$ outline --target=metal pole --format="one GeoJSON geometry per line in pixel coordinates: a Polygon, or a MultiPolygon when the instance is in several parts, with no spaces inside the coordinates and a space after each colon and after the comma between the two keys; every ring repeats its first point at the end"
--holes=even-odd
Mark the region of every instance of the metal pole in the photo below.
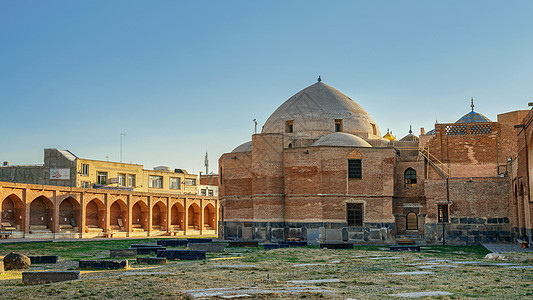
{"type": "Polygon", "coordinates": [[[126,135],[125,133],[121,133],[120,136],[120,161],[122,164],[122,137],[126,135]]]}

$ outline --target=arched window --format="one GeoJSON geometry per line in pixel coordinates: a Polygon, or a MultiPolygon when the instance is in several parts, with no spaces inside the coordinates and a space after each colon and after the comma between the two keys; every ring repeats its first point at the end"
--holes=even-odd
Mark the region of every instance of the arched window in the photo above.
{"type": "Polygon", "coordinates": [[[406,188],[409,188],[416,187],[417,183],[417,179],[416,172],[413,168],[408,168],[404,173],[404,184],[406,188]]]}
{"type": "Polygon", "coordinates": [[[406,216],[406,230],[418,230],[418,219],[416,213],[413,212],[409,212],[406,216]]]}

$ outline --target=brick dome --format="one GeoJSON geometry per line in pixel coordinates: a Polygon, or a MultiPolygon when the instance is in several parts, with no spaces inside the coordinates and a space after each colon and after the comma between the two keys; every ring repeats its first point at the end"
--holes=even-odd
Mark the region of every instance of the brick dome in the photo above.
{"type": "Polygon", "coordinates": [[[365,139],[382,139],[378,126],[374,119],[356,102],[341,92],[334,88],[321,82],[317,82],[292,96],[274,111],[263,126],[262,133],[293,133],[298,136],[317,139],[326,134],[339,131],[356,135],[365,139]],[[290,121],[290,130],[286,129],[290,121]],[[339,122],[339,128],[336,128],[336,122],[339,122]]]}
{"type": "Polygon", "coordinates": [[[371,145],[360,137],[346,133],[337,132],[331,133],[323,136],[310,146],[321,146],[354,147],[371,147],[371,145]]]}
{"type": "Polygon", "coordinates": [[[248,141],[238,146],[234,149],[233,148],[232,153],[243,152],[247,152],[252,151],[252,141],[248,141]]]}

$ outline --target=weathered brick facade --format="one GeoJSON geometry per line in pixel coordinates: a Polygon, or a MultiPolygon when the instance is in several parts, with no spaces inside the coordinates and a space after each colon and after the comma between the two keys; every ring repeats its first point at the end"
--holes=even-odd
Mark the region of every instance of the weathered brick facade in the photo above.
{"type": "Polygon", "coordinates": [[[379,130],[372,119],[348,97],[328,86],[317,83],[292,96],[267,120],[262,133],[253,135],[252,142],[243,144],[230,153],[223,154],[219,159],[222,214],[220,236],[229,239],[281,240],[295,238],[311,241],[349,241],[359,243],[394,243],[396,237],[405,236],[431,243],[474,244],[481,242],[512,242],[517,235],[531,234],[531,208],[529,200],[529,167],[525,168],[532,129],[524,129],[526,138],[516,139],[516,126],[525,115],[523,110],[498,115],[498,122],[492,122],[485,117],[472,111],[456,123],[436,124],[435,134],[424,134],[418,138],[411,133],[400,141],[389,141],[375,136],[379,130]],[[360,175],[353,175],[349,169],[349,160],[360,162],[360,175]],[[516,183],[519,197],[513,199],[510,178],[516,183]],[[518,150],[518,158],[510,165],[507,158],[516,156],[518,150]]]}

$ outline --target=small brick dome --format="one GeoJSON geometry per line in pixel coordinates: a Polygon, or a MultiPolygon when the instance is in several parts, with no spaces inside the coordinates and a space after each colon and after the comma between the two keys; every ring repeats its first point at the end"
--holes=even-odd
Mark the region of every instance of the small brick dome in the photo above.
{"type": "Polygon", "coordinates": [[[346,133],[336,132],[323,136],[310,146],[330,146],[351,147],[372,147],[368,142],[357,136],[346,133]]]}
{"type": "Polygon", "coordinates": [[[232,153],[243,152],[247,152],[252,151],[252,141],[248,141],[240,145],[234,149],[233,148],[232,153]]]}

